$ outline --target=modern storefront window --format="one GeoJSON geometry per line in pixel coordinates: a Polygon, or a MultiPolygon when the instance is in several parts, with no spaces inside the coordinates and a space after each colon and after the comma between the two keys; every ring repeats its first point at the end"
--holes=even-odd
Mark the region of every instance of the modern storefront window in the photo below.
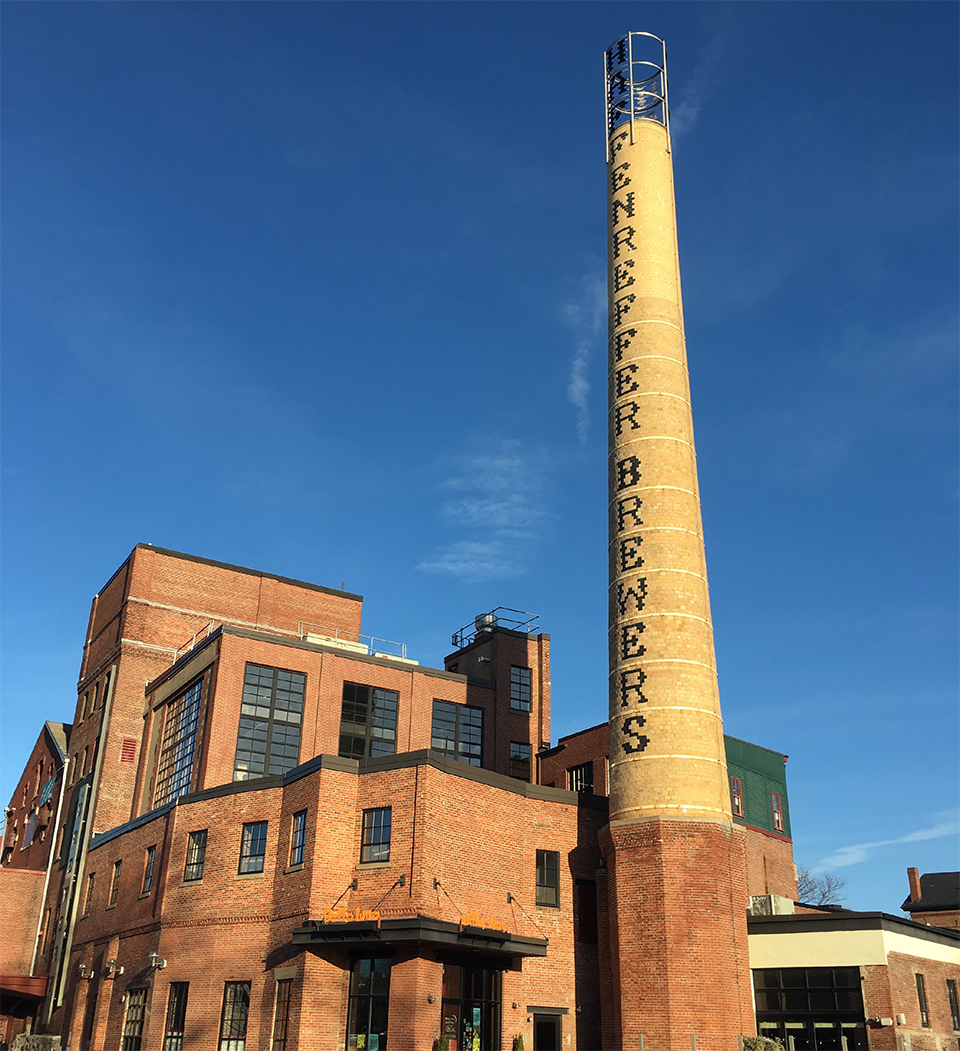
{"type": "Polygon", "coordinates": [[[356,961],[352,969],[350,983],[346,1050],[351,1051],[387,1051],[387,1041],[391,960],[387,958],[364,958],[356,961]]]}
{"type": "Polygon", "coordinates": [[[500,1051],[501,1013],[501,971],[489,968],[444,964],[442,990],[441,1031],[448,1039],[451,1051],[500,1051]]]}
{"type": "Polygon", "coordinates": [[[867,1043],[859,967],[835,968],[808,968],[758,969],[753,972],[756,1001],[758,1030],[761,1035],[779,1039],[787,1047],[792,1037],[794,1051],[841,1051],[844,1039],[848,1051],[866,1051],[867,1043]]]}

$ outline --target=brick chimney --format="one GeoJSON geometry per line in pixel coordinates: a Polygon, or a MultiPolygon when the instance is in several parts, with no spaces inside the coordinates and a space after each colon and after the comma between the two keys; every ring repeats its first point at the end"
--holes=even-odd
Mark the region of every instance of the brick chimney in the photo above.
{"type": "Polygon", "coordinates": [[[913,902],[919,902],[921,898],[920,876],[917,868],[913,867],[907,869],[910,891],[910,900],[913,902]]]}

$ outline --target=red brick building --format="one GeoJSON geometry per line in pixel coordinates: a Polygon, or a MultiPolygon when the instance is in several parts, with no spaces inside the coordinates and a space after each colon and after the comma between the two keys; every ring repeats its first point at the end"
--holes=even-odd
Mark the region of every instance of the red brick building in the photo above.
{"type": "MultiPolygon", "coordinates": [[[[528,621],[487,614],[456,638],[442,669],[417,665],[401,647],[362,636],[359,596],[139,544],[94,600],[84,650],[74,725],[46,724],[7,812],[1,887],[21,907],[6,932],[1,967],[7,1040],[26,1026],[61,1035],[64,1048],[115,1051],[428,1049],[442,1033],[456,1051],[507,1050],[521,1033],[527,1048],[609,1048],[616,920],[601,846],[608,822],[605,724],[550,744],[550,640],[528,621]]],[[[726,737],[732,809],[747,843],[746,863],[734,876],[752,894],[755,913],[796,895],[783,755],[726,737]]],[[[705,1016],[719,1008],[706,994],[693,1006],[705,1016]]],[[[713,1048],[707,1028],[692,1024],[700,1047],[713,1048]]],[[[619,983],[628,990],[635,976],[620,971],[619,983]]],[[[747,967],[737,977],[750,992],[747,967]]]]}

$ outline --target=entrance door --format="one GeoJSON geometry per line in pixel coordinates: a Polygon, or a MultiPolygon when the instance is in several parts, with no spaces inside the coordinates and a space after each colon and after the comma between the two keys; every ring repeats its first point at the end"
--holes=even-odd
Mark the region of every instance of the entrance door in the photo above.
{"type": "Polygon", "coordinates": [[[552,1015],[534,1014],[534,1028],[533,1051],[561,1051],[561,1021],[558,1016],[552,1015]]]}

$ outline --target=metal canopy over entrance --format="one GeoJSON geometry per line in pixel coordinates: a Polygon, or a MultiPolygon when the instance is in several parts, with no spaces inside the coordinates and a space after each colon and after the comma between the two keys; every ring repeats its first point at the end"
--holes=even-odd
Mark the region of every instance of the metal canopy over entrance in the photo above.
{"type": "Polygon", "coordinates": [[[415,917],[370,921],[330,923],[310,919],[292,932],[292,943],[315,949],[326,947],[359,950],[373,954],[390,947],[409,949],[420,947],[436,950],[456,950],[462,953],[480,953],[505,960],[516,957],[542,957],[547,955],[548,940],[544,938],[526,938],[504,931],[463,925],[426,916],[419,915],[415,917]]]}

